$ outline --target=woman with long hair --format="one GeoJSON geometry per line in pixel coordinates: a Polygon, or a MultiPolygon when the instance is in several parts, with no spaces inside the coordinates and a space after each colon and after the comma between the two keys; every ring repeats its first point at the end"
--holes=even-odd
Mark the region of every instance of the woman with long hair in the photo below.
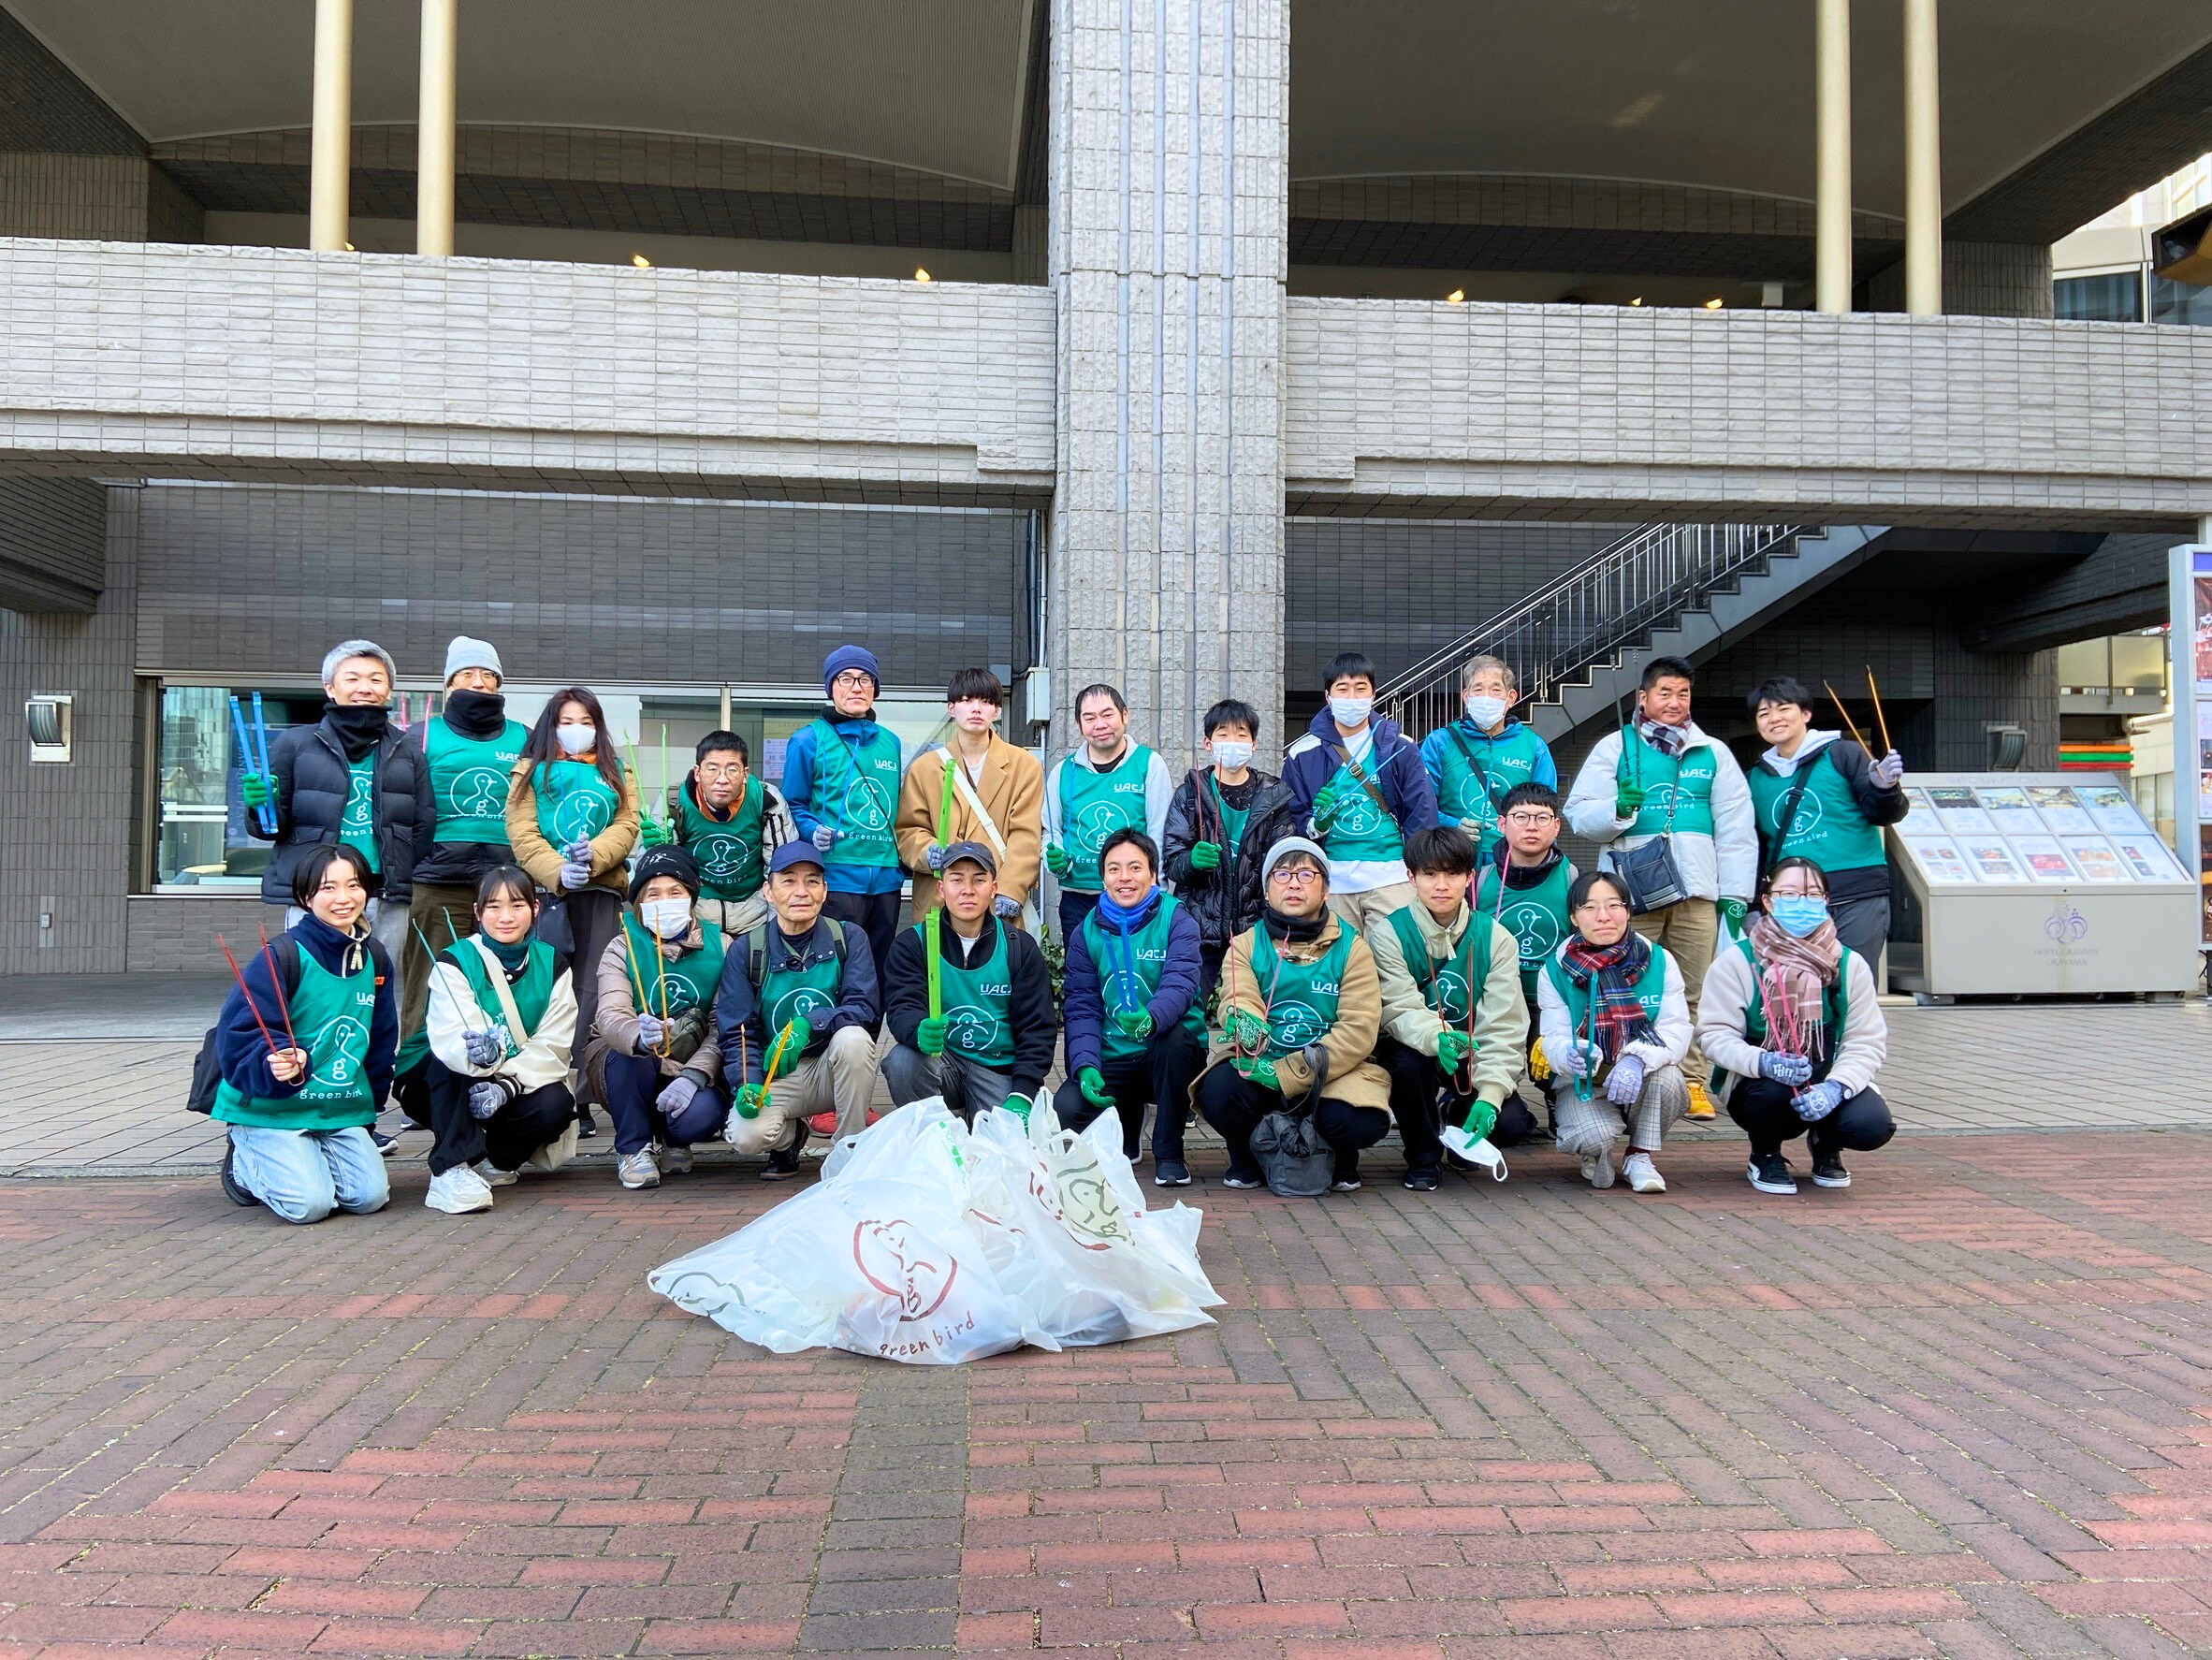
{"type": "MultiPolygon", "coordinates": [[[[623,767],[600,702],[587,688],[572,687],[554,692],[541,711],[514,769],[506,810],[508,837],[517,861],[550,897],[540,927],[575,965],[596,965],[619,928],[625,898],[625,865],[638,840],[640,822],[635,782],[623,767]]],[[[580,1057],[592,1032],[596,1008],[596,975],[585,968],[574,975],[578,1012],[572,1054],[580,1057]]],[[[576,1083],[579,1135],[596,1135],[589,1077],[579,1072],[576,1083]]]]}

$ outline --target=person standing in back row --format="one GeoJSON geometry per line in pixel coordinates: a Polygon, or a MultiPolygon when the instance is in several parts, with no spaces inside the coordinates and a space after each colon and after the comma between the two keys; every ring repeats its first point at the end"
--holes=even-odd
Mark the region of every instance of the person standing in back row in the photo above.
{"type": "Polygon", "coordinates": [[[1022,926],[1023,906],[1039,881],[1044,788],[1042,766],[1033,755],[1003,739],[995,729],[1005,704],[1005,690],[992,670],[973,667],[955,670],[948,683],[946,706],[952,730],[945,744],[922,753],[908,770],[900,794],[895,829],[901,861],[913,875],[913,915],[920,917],[937,906],[938,875],[950,844],[969,839],[991,846],[1001,866],[995,914],[1016,927],[1022,926]]]}
{"type": "Polygon", "coordinates": [[[1174,787],[1164,762],[1153,750],[1128,738],[1128,703],[1116,687],[1102,683],[1084,688],[1075,698],[1075,718],[1085,743],[1049,772],[1044,791],[1045,862],[1059,882],[1058,911],[1062,941],[1070,939],[1096,904],[1102,888],[1099,856],[1107,837],[1121,829],[1142,829],[1157,847],[1163,835],[1174,787]]]}
{"type": "Polygon", "coordinates": [[[870,943],[872,961],[884,963],[896,936],[904,879],[895,836],[895,810],[901,786],[902,747],[896,735],[875,720],[875,705],[880,693],[880,668],[875,654],[863,646],[846,643],[825,657],[822,674],[828,708],[792,736],[786,750],[782,793],[800,832],[823,854],[828,897],[823,914],[859,925],[870,943]]]}
{"type": "MultiPolygon", "coordinates": [[[[1579,771],[1565,811],[1570,830],[1605,848],[1599,868],[1622,874],[1632,897],[1635,930],[1665,947],[1679,968],[1690,1020],[1695,1023],[1705,972],[1721,942],[1723,918],[1731,938],[1740,934],[1758,873],[1754,799],[1731,751],[1703,732],[1691,718],[1694,671],[1686,660],[1664,655],[1646,664],[1630,724],[1599,739],[1579,771]],[[1672,852],[1673,897],[1661,902],[1622,867],[1643,864],[1633,856],[1662,842],[1672,852]]],[[[1710,1070],[1702,1055],[1692,1052],[1681,1059],[1691,1119],[1710,1119],[1714,1110],[1705,1086],[1710,1070]]]]}
{"type": "Polygon", "coordinates": [[[1501,838],[1499,820],[1502,801],[1518,786],[1532,783],[1556,789],[1556,766],[1547,743],[1531,728],[1508,717],[1517,694],[1517,677],[1511,666],[1497,657],[1485,655],[1473,658],[1463,672],[1462,695],[1466,717],[1429,734],[1420,744],[1421,756],[1437,796],[1439,823],[1453,823],[1477,839],[1477,861],[1488,865],[1501,838]]]}
{"type": "Polygon", "coordinates": [[[744,737],[734,732],[720,730],[708,734],[696,745],[694,764],[687,778],[670,791],[669,807],[675,843],[691,852],[700,869],[702,887],[696,913],[733,939],[766,921],[770,904],[764,886],[768,861],[779,847],[798,837],[793,819],[780,795],[764,779],[749,773],[749,752],[744,737]]]}
{"type": "Polygon", "coordinates": [[[1200,1004],[1218,982],[1230,941],[1258,921],[1265,904],[1260,876],[1265,852],[1275,841],[1297,832],[1289,794],[1279,779],[1252,765],[1260,720],[1250,705],[1233,698],[1215,703],[1203,717],[1212,765],[1194,768],[1177,788],[1170,809],[1162,852],[1164,873],[1199,928],[1201,960],[1200,1004]]]}
{"type": "Polygon", "coordinates": [[[1355,936],[1372,920],[1416,902],[1404,856],[1404,837],[1438,823],[1435,794],[1419,751],[1393,721],[1374,715],[1375,670],[1366,655],[1347,651],[1334,658],[1323,674],[1327,705],[1286,753],[1284,779],[1301,822],[1328,854],[1328,905],[1355,936]]]}

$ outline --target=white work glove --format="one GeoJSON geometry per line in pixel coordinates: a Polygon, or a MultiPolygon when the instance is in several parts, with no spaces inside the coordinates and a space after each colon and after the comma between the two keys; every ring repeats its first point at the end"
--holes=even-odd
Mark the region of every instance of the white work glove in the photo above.
{"type": "Polygon", "coordinates": [[[1870,776],[1877,786],[1885,789],[1894,788],[1900,783],[1904,773],[1904,764],[1899,752],[1892,750],[1871,766],[1870,776]]]}
{"type": "Polygon", "coordinates": [[[669,1027],[658,1017],[646,1012],[638,1017],[636,1040],[636,1053],[641,1056],[659,1051],[666,1041],[669,1027]]]}
{"type": "Polygon", "coordinates": [[[819,824],[809,837],[817,849],[823,852],[830,852],[838,837],[838,832],[826,825],[819,824]]]}
{"type": "Polygon", "coordinates": [[[1645,1063],[1638,1056],[1624,1055],[1616,1062],[1607,1083],[1607,1097],[1612,1104],[1624,1108],[1634,1105],[1640,1095],[1645,1076],[1645,1063]]]}
{"type": "Polygon", "coordinates": [[[564,890],[572,892],[579,890],[589,883],[590,872],[589,861],[564,860],[560,868],[560,881],[564,890]]]}
{"type": "Polygon", "coordinates": [[[668,1083],[660,1092],[656,1099],[656,1105],[663,1114],[672,1116],[684,1111],[697,1094],[701,1086],[695,1080],[686,1076],[678,1076],[668,1083]]]}

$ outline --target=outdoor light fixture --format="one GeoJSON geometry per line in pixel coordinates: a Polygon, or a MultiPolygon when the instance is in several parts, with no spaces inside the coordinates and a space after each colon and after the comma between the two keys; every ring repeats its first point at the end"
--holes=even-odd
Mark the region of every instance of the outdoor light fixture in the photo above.
{"type": "Polygon", "coordinates": [[[640,253],[633,253],[631,258],[631,262],[634,268],[641,269],[652,269],[652,262],[640,253]]]}
{"type": "Polygon", "coordinates": [[[1446,297],[1448,303],[1457,304],[1463,302],[1465,297],[1463,289],[1454,289],[1446,297]]]}
{"type": "Polygon", "coordinates": [[[65,764],[70,761],[73,737],[73,695],[65,693],[36,693],[25,702],[25,716],[30,744],[30,761],[35,764],[65,764]]]}
{"type": "Polygon", "coordinates": [[[1724,308],[1724,299],[1716,297],[1705,301],[1704,309],[1710,311],[1717,311],[1724,308]]]}
{"type": "Polygon", "coordinates": [[[920,284],[927,284],[933,280],[929,272],[924,269],[917,267],[913,274],[913,280],[920,284]]]}
{"type": "Polygon", "coordinates": [[[1631,299],[1628,302],[1629,306],[1634,307],[1641,307],[1644,303],[1644,299],[1639,295],[1631,299]]]}

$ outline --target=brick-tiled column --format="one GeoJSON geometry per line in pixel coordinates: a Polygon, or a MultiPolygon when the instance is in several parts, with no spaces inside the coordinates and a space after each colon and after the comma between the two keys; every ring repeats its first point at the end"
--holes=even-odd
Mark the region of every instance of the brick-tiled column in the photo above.
{"type": "Polygon", "coordinates": [[[1280,709],[1283,539],[1282,343],[1287,241],[1288,0],[1054,0],[1050,273],[1058,296],[1058,430],[1051,585],[1051,658],[1055,678],[1055,750],[1074,742],[1069,710],[1073,692],[1097,678],[1120,684],[1132,702],[1132,731],[1178,764],[1186,758],[1202,708],[1233,692],[1274,721],[1280,709]]]}

